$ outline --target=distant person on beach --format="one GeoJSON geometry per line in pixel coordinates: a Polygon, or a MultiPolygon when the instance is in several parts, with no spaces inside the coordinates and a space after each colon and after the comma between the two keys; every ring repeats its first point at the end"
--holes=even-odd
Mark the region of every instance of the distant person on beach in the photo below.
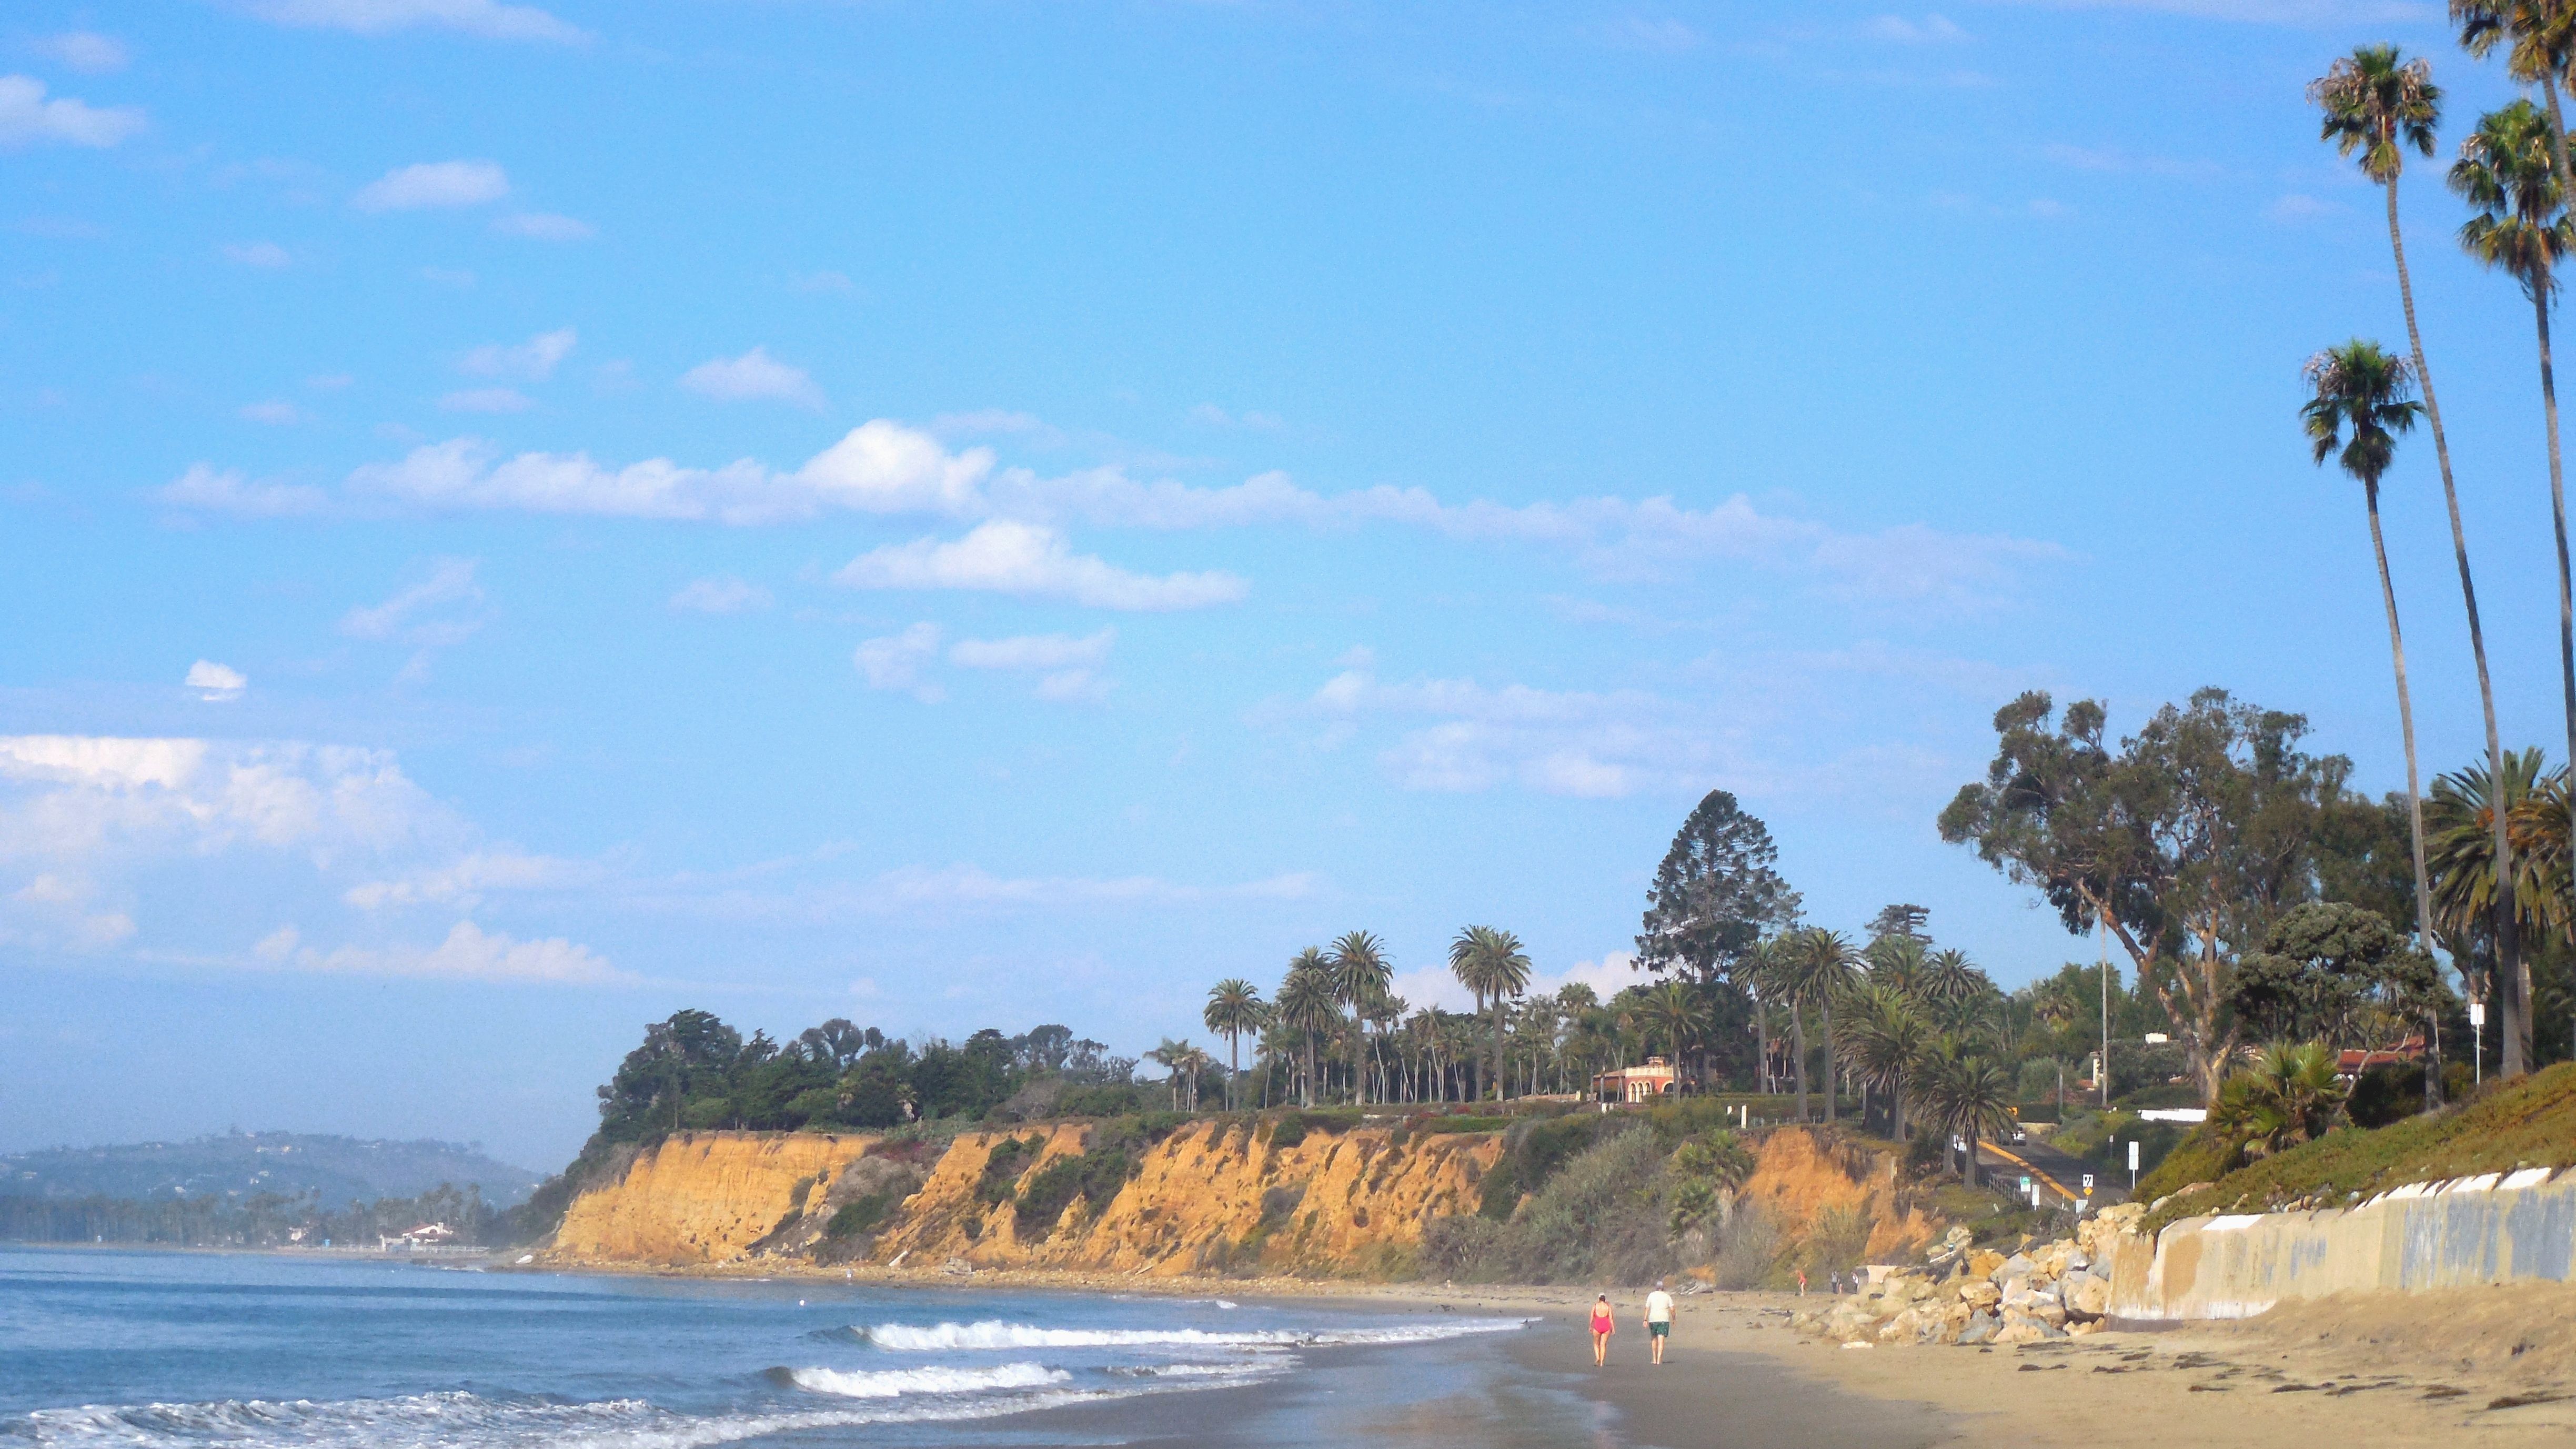
{"type": "Polygon", "coordinates": [[[1597,1368],[1605,1365],[1608,1340],[1615,1331],[1614,1310],[1604,1293],[1599,1297],[1592,1309],[1590,1324],[1597,1368]]]}
{"type": "Polygon", "coordinates": [[[1796,1272],[1799,1296],[1806,1296],[1808,1287],[1808,1280],[1803,1268],[1799,1268],[1796,1272]]]}
{"type": "Polygon", "coordinates": [[[1674,1299],[1665,1289],[1665,1282],[1659,1278],[1646,1300],[1645,1323],[1649,1337],[1652,1363],[1657,1366],[1662,1365],[1666,1342],[1670,1333],[1675,1305],[1674,1299]]]}

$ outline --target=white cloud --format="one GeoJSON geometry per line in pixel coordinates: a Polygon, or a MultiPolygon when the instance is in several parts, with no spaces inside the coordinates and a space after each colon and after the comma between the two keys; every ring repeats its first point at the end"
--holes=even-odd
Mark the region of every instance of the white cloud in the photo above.
{"type": "Polygon", "coordinates": [[[808,294],[855,295],[857,288],[846,274],[829,269],[803,274],[791,274],[788,283],[790,290],[808,294]]]}
{"type": "Polygon", "coordinates": [[[76,98],[45,99],[45,83],[25,75],[0,75],[0,149],[13,149],[41,142],[56,142],[93,148],[109,148],[145,128],[145,113],[137,107],[96,107],[76,98]]]}
{"type": "Polygon", "coordinates": [[[1601,42],[1614,48],[1664,54],[1679,54],[1693,50],[1703,44],[1705,37],[1695,28],[1682,20],[1629,15],[1598,27],[1595,32],[1601,42]]]}
{"type": "Polygon", "coordinates": [[[1089,636],[1047,635],[1021,636],[993,640],[961,639],[948,651],[951,662],[967,668],[1010,670],[1049,670],[1098,665],[1106,661],[1115,638],[1115,629],[1103,629],[1089,636]]]}
{"type": "Polygon", "coordinates": [[[131,61],[127,48],[113,37],[94,32],[74,31],[49,37],[39,43],[39,50],[69,68],[85,74],[102,74],[121,70],[131,61]]]}
{"type": "Polygon", "coordinates": [[[854,651],[852,662],[873,689],[910,691],[925,703],[936,703],[945,698],[944,689],[921,680],[921,668],[937,656],[943,633],[936,624],[921,621],[896,634],[864,640],[854,651]]]}
{"type": "Polygon", "coordinates": [[[290,426],[302,421],[305,415],[294,403],[281,400],[268,400],[245,405],[236,414],[244,420],[272,426],[290,426]]]}
{"type": "Polygon", "coordinates": [[[2280,197],[2266,208],[2266,216],[2274,222],[2295,225],[2317,220],[2341,213],[2345,208],[2336,203],[2300,193],[2290,193],[2280,197]]]}
{"type": "Polygon", "coordinates": [[[492,162],[457,160],[410,165],[390,172],[358,191],[352,201],[359,210],[378,212],[433,208],[469,207],[489,203],[509,194],[510,186],[503,168],[492,162]]]}
{"type": "Polygon", "coordinates": [[[1322,884],[1312,873],[1290,873],[1225,885],[1197,886],[1154,877],[999,876],[972,864],[941,867],[906,866],[857,883],[834,882],[810,888],[778,890],[690,882],[666,894],[638,893],[634,903],[707,918],[738,921],[817,923],[890,916],[938,916],[973,911],[1103,909],[1311,899],[1322,884]]]}
{"type": "Polygon", "coordinates": [[[1691,712],[1655,695],[1629,690],[1602,693],[1541,690],[1517,684],[1494,689],[1468,680],[1433,679],[1400,684],[1383,683],[1365,670],[1348,670],[1328,681],[1306,702],[1306,711],[1335,725],[1327,744],[1346,738],[1363,718],[1381,715],[1432,721],[1409,730],[1379,756],[1381,764],[1403,789],[1477,793],[1509,782],[1546,794],[1592,798],[1619,797],[1650,789],[1682,789],[1715,773],[1720,754],[1704,729],[1694,727],[1691,712]]]}
{"type": "Polygon", "coordinates": [[[353,384],[356,379],[349,373],[330,373],[311,376],[305,380],[305,386],[316,390],[333,391],[345,389],[353,384]]]}
{"type": "MultiPolygon", "coordinates": [[[[1052,539],[1067,524],[1186,531],[1286,524],[1329,531],[1373,524],[1419,529],[1464,542],[1526,545],[1560,551],[1590,571],[1631,582],[1727,560],[1813,576],[1822,592],[1870,605],[1976,613],[2004,602],[2027,571],[2071,559],[2059,545],[1998,534],[1957,534],[1914,523],[1860,533],[1763,510],[1741,493],[1697,508],[1666,498],[1593,497],[1510,505],[1483,500],[1447,504],[1424,489],[1383,486],[1323,496],[1271,471],[1220,488],[1141,480],[1116,467],[1093,467],[1053,477],[997,464],[990,448],[951,450],[933,433],[881,418],[859,426],[791,473],[746,458],[717,468],[686,467],[662,457],[611,469],[583,453],[523,453],[505,459],[472,437],[423,446],[396,462],[364,465],[350,475],[351,490],[425,507],[707,521],[746,526],[808,520],[836,510],[933,517],[1015,530],[974,541],[979,548],[1052,539]]],[[[965,545],[924,542],[876,554],[870,567],[919,577],[930,564],[955,565],[965,545]]],[[[942,418],[941,430],[1031,434],[1045,426],[1023,414],[989,412],[942,418]]],[[[1217,580],[1217,594],[1241,585],[1222,576],[1182,576],[1217,580]]]]}
{"type": "Polygon", "coordinates": [[[517,213],[496,219],[490,227],[495,233],[539,241],[563,243],[589,239],[596,234],[592,226],[573,217],[549,213],[517,213]]]}
{"type": "Polygon", "coordinates": [[[989,591],[1024,596],[1062,598],[1085,606],[1140,611],[1191,609],[1239,601],[1250,591],[1246,580],[1219,572],[1179,573],[1159,577],[1130,573],[1095,556],[1075,554],[1059,532],[1043,526],[996,519],[975,528],[962,538],[946,542],[928,538],[882,547],[856,558],[835,575],[835,581],[853,587],[877,589],[935,589],[989,591]]]}
{"type": "Polygon", "coordinates": [[[1211,426],[1229,428],[1238,427],[1262,431],[1277,431],[1285,426],[1284,420],[1274,413],[1263,411],[1248,411],[1237,414],[1213,404],[1201,404],[1189,410],[1192,420],[1211,426]]]}
{"type": "Polygon", "coordinates": [[[711,359],[689,370],[679,381],[682,388],[722,401],[779,400],[819,410],[825,401],[820,389],[803,370],[770,357],[764,346],[755,346],[740,357],[711,359]]]}
{"type": "Polygon", "coordinates": [[[567,327],[533,336],[519,345],[486,344],[470,350],[458,361],[459,370],[470,374],[535,381],[546,380],[561,362],[575,350],[579,338],[575,328],[567,327]]]}
{"type": "Polygon", "coordinates": [[[1947,18],[1935,12],[1917,20],[1891,14],[1878,16],[1863,23],[1862,31],[1868,38],[1898,44],[1923,44],[1955,42],[1966,38],[1966,31],[1947,18]]]}
{"type": "Polygon", "coordinates": [[[249,243],[224,245],[219,249],[227,260],[239,265],[263,269],[280,269],[291,264],[292,256],[281,246],[269,240],[249,243]]]}
{"type": "Polygon", "coordinates": [[[136,933],[134,918],[122,911],[89,909],[94,889],[88,882],[42,872],[18,890],[0,898],[0,943],[90,955],[118,945],[136,933]]]}
{"type": "MultiPolygon", "coordinates": [[[[1525,997],[1552,996],[1569,984],[1589,986],[1598,998],[1606,1000],[1628,986],[1650,983],[1655,978],[1635,970],[1633,953],[1614,949],[1596,960],[1578,961],[1560,971],[1551,971],[1542,966],[1532,972],[1525,997]]],[[[1477,1005],[1472,995],[1444,965],[1430,965],[1396,972],[1390,987],[1412,1008],[1433,1006],[1452,1011],[1466,1011],[1477,1005]]]]}
{"type": "Polygon", "coordinates": [[[218,470],[199,462],[153,495],[159,502],[184,509],[265,518],[316,515],[330,506],[329,494],[316,486],[250,480],[238,470],[218,470]]]}
{"type": "Polygon", "coordinates": [[[238,698],[247,687],[248,678],[237,670],[216,662],[200,659],[190,667],[183,682],[186,688],[198,691],[201,699],[208,702],[227,702],[238,698]]]}
{"type": "Polygon", "coordinates": [[[1043,675],[1032,691],[1037,698],[1053,702],[1095,702],[1105,698],[1111,689],[1110,683],[1090,670],[1077,668],[1057,671],[1043,675]]]}
{"type": "Polygon", "coordinates": [[[591,949],[560,937],[520,941],[500,932],[486,932],[470,921],[459,921],[440,945],[424,950],[417,947],[367,948],[345,945],[325,954],[308,947],[294,952],[291,963],[298,969],[320,973],[474,981],[588,985],[611,984],[632,980],[591,949]]]}
{"type": "Polygon", "coordinates": [[[675,593],[668,602],[673,610],[714,614],[729,614],[767,609],[774,602],[769,590],[732,576],[712,576],[694,580],[675,593]]]}
{"type": "Polygon", "coordinates": [[[394,878],[362,881],[346,890],[342,897],[348,905],[368,911],[427,903],[455,903],[471,910],[488,893],[568,890],[597,884],[606,872],[596,863],[503,850],[473,852],[450,861],[394,878]]]}
{"type": "Polygon", "coordinates": [[[296,849],[322,864],[344,855],[365,856],[432,845],[457,834],[455,819],[406,779],[389,753],[291,742],[219,742],[202,739],[71,736],[0,736],[0,860],[33,859],[65,864],[156,850],[202,855],[242,845],[296,849]]]}
{"type": "Polygon", "coordinates": [[[525,411],[534,406],[533,401],[515,389],[506,387],[456,390],[441,396],[438,406],[444,411],[492,414],[505,414],[525,411]]]}
{"type": "Polygon", "coordinates": [[[398,592],[380,604],[353,608],[340,620],[339,631],[352,637],[375,640],[401,637],[423,645],[454,643],[479,627],[480,621],[450,615],[435,619],[422,617],[454,605],[478,605],[485,596],[476,580],[477,562],[469,559],[442,558],[435,561],[426,580],[398,592]]]}
{"type": "Polygon", "coordinates": [[[2306,27],[2385,22],[2441,22],[2444,9],[2432,0],[2016,0],[2020,3],[2055,9],[2082,10],[2129,10],[2210,19],[2306,27]]]}
{"type": "Polygon", "coordinates": [[[486,38],[571,43],[587,39],[586,33],[537,7],[490,0],[249,0],[248,10],[260,18],[281,25],[376,35],[414,28],[445,29],[486,38]]]}

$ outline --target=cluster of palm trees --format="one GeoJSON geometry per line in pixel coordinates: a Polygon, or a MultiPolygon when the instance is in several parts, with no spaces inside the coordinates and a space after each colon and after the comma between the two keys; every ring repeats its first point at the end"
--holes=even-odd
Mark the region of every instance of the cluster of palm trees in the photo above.
{"type": "MultiPolygon", "coordinates": [[[[2533,871],[2522,865],[2509,797],[2516,770],[2539,777],[2536,757],[2526,766],[2501,746],[2485,644],[2447,439],[2417,319],[2397,205],[2407,152],[2433,156],[2443,100],[2428,62],[2384,45],[2357,47],[2310,87],[2323,116],[2322,134],[2382,189],[2409,350],[2403,359],[2359,337],[2315,354],[2306,367],[2313,394],[2301,411],[2317,464],[2332,457],[2362,486],[2389,629],[2406,763],[2418,930],[2427,947],[2441,940],[2461,963],[2483,946],[2489,970],[2464,974],[2474,994],[2498,1005],[2504,1075],[2520,1075],[2532,1062],[2532,985],[2521,941],[2525,926],[2540,920],[2565,927],[2571,881],[2564,869],[2533,871]],[[2399,612],[2380,524],[2379,490],[2401,435],[2420,419],[2430,424],[2484,712],[2485,770],[2451,777],[2445,849],[2429,847],[2399,612]],[[2448,879],[2435,879],[2436,856],[2454,870],[2448,879]],[[2462,835],[2484,836],[2473,849],[2462,835]]],[[[2568,206],[2576,193],[2559,90],[2576,80],[2576,0],[2451,0],[2449,11],[2463,47],[2474,57],[2502,54],[2510,78],[2537,91],[2542,104],[2520,98],[2480,118],[2449,168],[2446,181],[2471,211],[2457,238],[2470,257],[2513,280],[2533,307],[2552,519],[2557,543],[2562,681],[2570,759],[2576,759],[2576,596],[2572,594],[2550,324],[2558,266],[2576,243],[2568,206]]]]}

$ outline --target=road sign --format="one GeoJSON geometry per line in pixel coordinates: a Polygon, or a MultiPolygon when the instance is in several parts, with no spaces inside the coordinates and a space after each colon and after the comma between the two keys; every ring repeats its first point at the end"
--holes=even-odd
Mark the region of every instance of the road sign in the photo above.
{"type": "Polygon", "coordinates": [[[2470,1024],[2474,1027],[2482,1027],[2485,1020],[2485,1004],[2481,1001],[2473,1001],[2468,1004],[2468,1016],[2470,1024]]]}
{"type": "Polygon", "coordinates": [[[2132,1139],[2128,1144],[2128,1166],[2133,1173],[2139,1169],[2141,1153],[2140,1142],[2132,1139]]]}
{"type": "Polygon", "coordinates": [[[2088,1173],[2081,1176],[2081,1186],[2089,1196],[2095,1185],[2094,1175],[2088,1173]]]}

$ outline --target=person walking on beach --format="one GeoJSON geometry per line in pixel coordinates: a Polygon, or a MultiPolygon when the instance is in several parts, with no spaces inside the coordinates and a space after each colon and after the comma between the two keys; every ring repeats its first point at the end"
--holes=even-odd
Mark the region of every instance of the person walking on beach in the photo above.
{"type": "Polygon", "coordinates": [[[1665,1289],[1665,1280],[1658,1279],[1653,1290],[1646,1298],[1645,1323],[1649,1338],[1652,1364],[1662,1366],[1666,1343],[1671,1330],[1675,1301],[1665,1289]]]}
{"type": "Polygon", "coordinates": [[[1605,1293],[1600,1295],[1592,1309],[1590,1322],[1596,1366],[1601,1367],[1606,1364],[1606,1351],[1609,1338],[1615,1331],[1614,1311],[1605,1293]]]}
{"type": "Polygon", "coordinates": [[[1799,1296],[1806,1296],[1808,1285],[1807,1275],[1802,1267],[1795,1270],[1799,1296]]]}

